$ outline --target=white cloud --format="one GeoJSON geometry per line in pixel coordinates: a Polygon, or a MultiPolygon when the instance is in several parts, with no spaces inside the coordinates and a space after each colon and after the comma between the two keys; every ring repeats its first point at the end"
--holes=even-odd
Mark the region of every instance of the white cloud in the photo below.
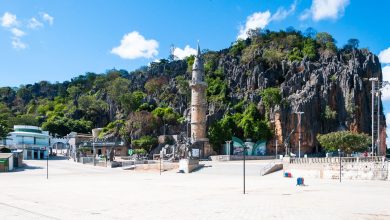
{"type": "Polygon", "coordinates": [[[51,16],[47,13],[41,13],[42,19],[46,22],[47,22],[51,25],[53,25],[54,21],[54,17],[51,16]]]}
{"type": "Polygon", "coordinates": [[[158,55],[158,51],[159,43],[155,40],[153,39],[147,40],[141,35],[136,31],[127,34],[123,36],[122,40],[121,38],[121,43],[118,47],[114,47],[111,51],[112,54],[115,54],[119,56],[124,59],[150,58],[151,58],[158,55]]]}
{"type": "Polygon", "coordinates": [[[13,28],[12,27],[11,32],[15,38],[16,37],[19,38],[25,35],[25,34],[26,33],[21,30],[17,28],[13,28]]]}
{"type": "Polygon", "coordinates": [[[293,1],[295,2],[290,6],[289,10],[287,10],[283,7],[278,8],[278,10],[272,15],[271,20],[274,20],[279,21],[284,19],[290,15],[295,12],[297,3],[297,1],[293,1]]]}
{"type": "Polygon", "coordinates": [[[16,16],[16,15],[13,14],[8,12],[5,12],[3,16],[1,18],[1,24],[3,27],[10,28],[8,27],[16,26],[18,23],[16,16]]]}
{"type": "Polygon", "coordinates": [[[390,64],[390,47],[380,52],[378,56],[380,61],[380,62],[385,63],[386,63],[390,64]]]}
{"type": "Polygon", "coordinates": [[[22,42],[20,38],[16,37],[13,37],[12,40],[12,46],[16,49],[26,49],[27,47],[27,45],[23,42],[22,42]]]}
{"type": "Polygon", "coordinates": [[[317,21],[327,19],[332,19],[334,20],[338,18],[344,14],[345,8],[349,5],[350,1],[348,0],[313,0],[312,3],[311,8],[304,11],[300,18],[302,20],[308,19],[310,16],[315,21],[317,21]]]}
{"type": "Polygon", "coordinates": [[[269,24],[268,23],[271,21],[271,14],[268,10],[264,12],[257,12],[247,17],[247,20],[245,26],[246,27],[242,26],[240,28],[239,34],[237,38],[240,39],[246,39],[248,36],[248,31],[252,30],[261,29],[262,29],[269,24]]]}
{"type": "MultiPolygon", "coordinates": [[[[390,82],[390,65],[389,65],[382,67],[382,80],[390,82]]],[[[382,93],[382,100],[390,100],[390,85],[387,85],[383,88],[382,93]]]]}
{"type": "Polygon", "coordinates": [[[37,29],[43,27],[43,23],[42,23],[39,21],[34,17],[32,17],[29,21],[27,27],[33,29],[37,29]]]}
{"type": "Polygon", "coordinates": [[[183,59],[192,55],[195,55],[197,51],[196,49],[192,48],[188,45],[186,45],[184,49],[179,48],[175,48],[173,52],[174,57],[181,60],[182,59],[183,59]]]}
{"type": "Polygon", "coordinates": [[[240,26],[239,34],[238,35],[237,39],[245,39],[248,37],[248,33],[250,30],[263,29],[272,21],[279,21],[284,19],[295,12],[297,3],[297,0],[295,0],[288,10],[287,10],[283,7],[278,8],[278,9],[272,16],[269,10],[262,12],[256,12],[249,16],[248,16],[246,21],[245,26],[240,26]]]}
{"type": "Polygon", "coordinates": [[[390,127],[390,113],[386,113],[386,124],[389,129],[390,127]]]}

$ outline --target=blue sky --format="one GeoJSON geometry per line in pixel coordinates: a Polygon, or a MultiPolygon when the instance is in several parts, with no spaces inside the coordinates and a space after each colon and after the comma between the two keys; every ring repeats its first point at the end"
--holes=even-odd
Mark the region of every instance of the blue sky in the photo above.
{"type": "MultiPolygon", "coordinates": [[[[285,29],[290,26],[300,30],[312,27],[319,31],[325,31],[332,34],[340,47],[350,38],[359,38],[361,47],[367,47],[381,58],[384,70],[384,78],[390,81],[390,24],[387,14],[390,7],[390,1],[381,1],[374,4],[363,0],[236,0],[166,0],[162,1],[152,0],[118,0],[114,1],[100,0],[67,1],[51,0],[32,1],[18,0],[0,0],[0,86],[15,86],[46,80],[51,82],[69,80],[73,77],[89,71],[100,73],[112,68],[133,70],[154,60],[168,57],[171,43],[177,47],[175,54],[180,57],[193,53],[198,39],[202,48],[217,50],[228,47],[234,41],[249,28],[258,27],[274,30],[285,29]]],[[[390,102],[385,100],[385,112],[390,112],[390,102]]],[[[390,100],[390,94],[386,93],[386,100],[390,100]]]]}

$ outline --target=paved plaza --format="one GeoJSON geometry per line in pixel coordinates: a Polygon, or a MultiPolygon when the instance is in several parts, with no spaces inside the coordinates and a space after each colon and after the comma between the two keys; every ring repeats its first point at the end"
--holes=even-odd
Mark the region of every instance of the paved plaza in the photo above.
{"type": "Polygon", "coordinates": [[[218,163],[207,162],[205,168],[191,174],[182,174],[171,171],[165,172],[160,176],[158,172],[145,172],[97,167],[79,164],[66,160],[49,160],[49,180],[46,179],[46,161],[24,161],[28,166],[24,170],[8,173],[0,173],[0,211],[1,219],[182,219],[203,219],[207,220],[222,219],[332,219],[390,219],[390,181],[344,181],[340,183],[336,180],[304,179],[307,186],[299,187],[295,185],[296,179],[282,178],[282,171],[262,177],[258,175],[258,170],[267,162],[255,161],[248,162],[247,171],[247,194],[242,195],[242,161],[218,163]]]}

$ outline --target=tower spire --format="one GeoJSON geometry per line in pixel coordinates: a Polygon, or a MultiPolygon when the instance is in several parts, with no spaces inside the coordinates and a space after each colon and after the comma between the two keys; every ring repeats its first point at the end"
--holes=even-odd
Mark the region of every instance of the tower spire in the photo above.
{"type": "Polygon", "coordinates": [[[200,56],[201,54],[199,42],[199,39],[197,42],[197,56],[200,56]]]}

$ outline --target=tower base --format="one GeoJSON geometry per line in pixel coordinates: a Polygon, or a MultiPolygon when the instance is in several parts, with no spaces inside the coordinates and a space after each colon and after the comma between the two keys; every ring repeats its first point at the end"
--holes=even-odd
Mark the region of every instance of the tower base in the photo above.
{"type": "Polygon", "coordinates": [[[194,142],[193,143],[191,147],[193,149],[198,149],[199,155],[194,155],[201,159],[208,159],[210,155],[211,156],[216,154],[214,150],[212,148],[210,144],[208,139],[204,138],[206,139],[197,140],[194,142]]]}

